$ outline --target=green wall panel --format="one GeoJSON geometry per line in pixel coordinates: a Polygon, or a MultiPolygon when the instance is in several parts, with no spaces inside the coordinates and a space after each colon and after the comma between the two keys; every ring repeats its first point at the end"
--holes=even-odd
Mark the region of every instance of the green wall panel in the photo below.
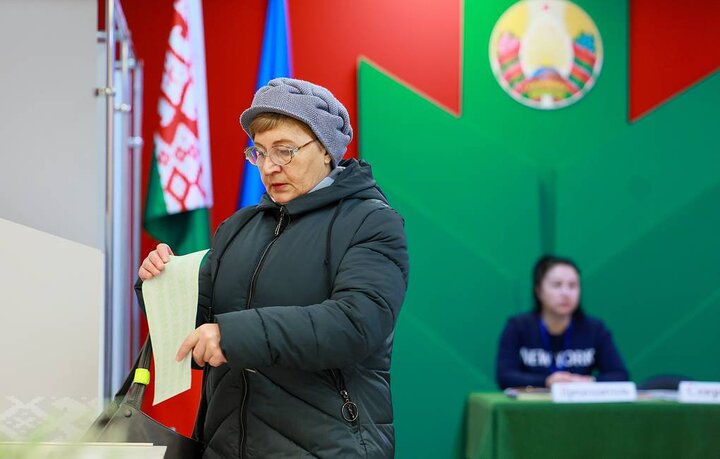
{"type": "Polygon", "coordinates": [[[605,64],[594,88],[578,103],[556,111],[539,111],[521,105],[505,94],[493,77],[488,58],[488,43],[495,21],[514,2],[466,0],[464,16],[463,73],[461,114],[457,118],[367,62],[359,63],[360,153],[373,165],[375,175],[392,203],[405,217],[411,260],[410,287],[396,332],[392,382],[396,417],[398,459],[460,457],[462,449],[465,401],[469,392],[495,390],[494,368],[497,339],[508,316],[531,308],[530,268],[540,253],[552,251],[575,258],[583,269],[583,306],[608,323],[635,381],[663,372],[683,373],[696,378],[720,380],[720,250],[720,74],[713,74],[636,122],[628,123],[628,6],[626,0],[575,2],[591,16],[602,34],[605,64]]]}

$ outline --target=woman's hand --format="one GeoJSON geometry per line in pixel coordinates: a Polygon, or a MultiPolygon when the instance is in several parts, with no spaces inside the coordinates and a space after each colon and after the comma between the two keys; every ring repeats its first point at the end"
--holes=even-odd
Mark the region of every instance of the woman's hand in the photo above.
{"type": "Polygon", "coordinates": [[[171,255],[174,255],[172,251],[168,245],[164,243],[157,244],[156,250],[151,251],[141,264],[138,273],[139,277],[144,281],[161,274],[164,268],[164,266],[169,260],[171,255]]]}
{"type": "Polygon", "coordinates": [[[183,342],[177,352],[176,360],[181,361],[192,349],[192,356],[197,365],[202,367],[207,363],[214,367],[217,367],[227,362],[227,361],[220,347],[220,330],[217,324],[212,323],[202,325],[193,331],[183,342]]]}
{"type": "Polygon", "coordinates": [[[569,372],[562,371],[558,371],[553,373],[546,378],[545,383],[546,387],[550,387],[551,385],[557,382],[592,382],[596,379],[592,376],[574,374],[569,372]]]}

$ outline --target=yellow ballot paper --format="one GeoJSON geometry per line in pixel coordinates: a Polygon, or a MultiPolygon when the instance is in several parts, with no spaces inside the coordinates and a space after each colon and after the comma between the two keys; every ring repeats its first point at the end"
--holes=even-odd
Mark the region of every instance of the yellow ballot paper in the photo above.
{"type": "Polygon", "coordinates": [[[195,329],[195,325],[198,297],[198,275],[200,265],[207,249],[182,256],[172,256],[160,275],[143,282],[142,289],[150,335],[152,342],[155,371],[155,385],[153,405],[157,404],[191,388],[191,352],[180,362],[176,362],[175,357],[178,349],[185,338],[195,329]]]}

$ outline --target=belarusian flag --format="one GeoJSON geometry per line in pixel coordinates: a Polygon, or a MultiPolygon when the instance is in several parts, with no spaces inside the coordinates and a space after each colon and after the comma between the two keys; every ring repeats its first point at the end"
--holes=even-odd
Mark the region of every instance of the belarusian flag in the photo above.
{"type": "MultiPolygon", "coordinates": [[[[160,125],[154,136],[154,155],[151,165],[144,221],[145,230],[157,240],[168,244],[178,256],[210,247],[209,209],[213,204],[209,147],[203,24],[200,0],[175,0],[174,15],[165,61],[159,105],[160,125]]],[[[158,421],[186,435],[191,435],[200,395],[202,372],[193,370],[192,389],[155,406],[150,405],[153,397],[154,380],[148,385],[143,410],[158,421]]]]}
{"type": "Polygon", "coordinates": [[[154,136],[154,155],[151,166],[144,222],[145,230],[158,241],[165,242],[179,255],[207,248],[210,242],[209,209],[213,204],[208,131],[203,30],[200,0],[176,0],[174,4],[174,17],[166,55],[161,94],[158,106],[160,125],[154,136]]]}

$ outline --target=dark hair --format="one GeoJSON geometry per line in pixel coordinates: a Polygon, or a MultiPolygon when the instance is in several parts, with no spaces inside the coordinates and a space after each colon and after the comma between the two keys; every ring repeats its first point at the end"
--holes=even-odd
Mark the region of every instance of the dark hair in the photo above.
{"type": "MultiPolygon", "coordinates": [[[[579,278],[581,273],[579,268],[575,262],[569,258],[552,255],[544,255],[538,259],[533,268],[533,282],[532,293],[534,301],[534,312],[538,314],[542,312],[542,304],[537,295],[537,290],[549,270],[558,265],[566,265],[572,267],[577,273],[579,278]]],[[[580,300],[577,307],[573,313],[573,317],[579,317],[583,315],[580,300]]]]}

